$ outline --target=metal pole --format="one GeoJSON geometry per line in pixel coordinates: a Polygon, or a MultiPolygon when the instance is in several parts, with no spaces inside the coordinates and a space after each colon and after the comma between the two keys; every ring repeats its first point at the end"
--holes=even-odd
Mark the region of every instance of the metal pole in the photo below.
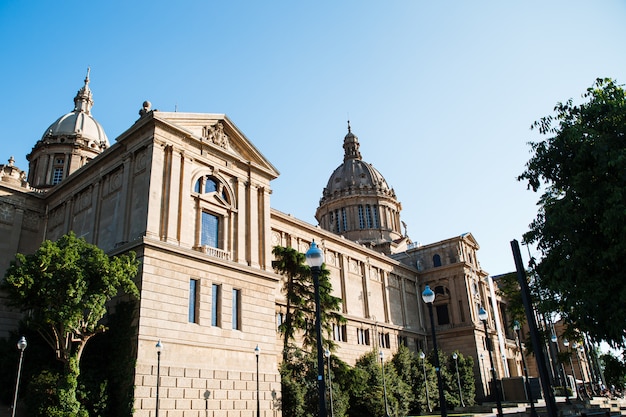
{"type": "Polygon", "coordinates": [[[460,403],[462,407],[465,407],[462,391],[458,366],[458,355],[454,352],[453,357],[455,363],[457,380],[458,390],[459,391],[460,403]]]}
{"type": "Polygon", "coordinates": [[[516,329],[516,343],[519,349],[521,355],[524,375],[525,377],[525,385],[528,399],[530,403],[531,409],[531,417],[538,417],[537,411],[536,411],[534,403],[534,399],[532,393],[532,389],[531,389],[525,357],[521,344],[521,330],[519,326],[516,329]]]}
{"type": "Polygon", "coordinates": [[[22,336],[17,345],[20,352],[20,356],[17,375],[15,391],[12,410],[12,417],[15,417],[16,413],[17,402],[19,386],[22,365],[23,359],[24,351],[27,345],[26,340],[24,336],[22,336]]]}
{"type": "MultiPolygon", "coordinates": [[[[260,417],[260,397],[259,392],[260,394],[259,383],[259,355],[258,353],[254,356],[256,356],[256,378],[257,404],[257,417],[260,417]]],[[[258,350],[258,345],[257,348],[258,350]]]]}
{"type": "Polygon", "coordinates": [[[322,345],[321,317],[320,304],[320,294],[319,281],[320,267],[315,266],[311,267],[314,283],[314,289],[316,312],[316,325],[317,347],[318,394],[319,398],[319,417],[327,417],[327,413],[325,395],[326,390],[325,388],[324,363],[322,345]]]}
{"type": "Polygon", "coordinates": [[[385,413],[385,417],[390,417],[389,413],[387,397],[386,385],[384,367],[384,356],[382,351],[380,351],[381,368],[382,372],[383,383],[384,393],[385,413]]]}
{"type": "Polygon", "coordinates": [[[161,350],[157,351],[157,372],[156,393],[156,408],[155,417],[158,417],[159,413],[159,397],[160,377],[160,362],[161,350]]]}
{"type": "Polygon", "coordinates": [[[531,339],[539,372],[545,399],[547,412],[549,417],[557,417],[558,413],[554,396],[550,383],[547,366],[544,357],[538,353],[543,351],[541,344],[537,324],[532,307],[532,303],[525,270],[524,269],[517,239],[510,242],[516,267],[518,282],[521,289],[521,294],[527,320],[529,326],[531,339]]]}
{"type": "Polygon", "coordinates": [[[441,417],[447,417],[447,407],[444,394],[442,377],[441,374],[440,364],[437,345],[435,326],[432,305],[432,303],[427,303],[430,318],[432,334],[435,364],[435,368],[438,382],[439,397],[440,403],[441,417]]]}
{"type": "Polygon", "coordinates": [[[491,369],[492,380],[495,393],[496,396],[497,414],[498,417],[503,417],[503,412],[500,393],[499,384],[495,368],[494,366],[492,350],[493,350],[492,341],[488,333],[487,324],[487,320],[483,320],[484,329],[489,356],[491,369]]]}
{"type": "Polygon", "coordinates": [[[329,394],[330,410],[330,417],[333,417],[334,413],[333,408],[332,384],[331,369],[331,354],[330,350],[326,349],[325,353],[327,357],[328,365],[329,394]]]}
{"type": "Polygon", "coordinates": [[[425,361],[425,355],[422,351],[420,355],[420,356],[422,360],[423,370],[424,375],[425,393],[427,401],[427,405],[429,412],[432,412],[432,409],[429,398],[429,392],[428,388],[426,372],[425,361]]]}

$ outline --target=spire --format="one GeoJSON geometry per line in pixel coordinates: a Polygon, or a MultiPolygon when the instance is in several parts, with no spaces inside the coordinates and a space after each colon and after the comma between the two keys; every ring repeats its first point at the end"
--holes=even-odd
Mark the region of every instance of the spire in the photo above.
{"type": "Polygon", "coordinates": [[[359,146],[358,137],[351,132],[350,122],[348,119],[348,133],[345,137],[343,147],[345,152],[344,155],[344,162],[350,159],[354,159],[361,160],[362,158],[359,150],[359,146]]]}
{"type": "Polygon", "coordinates": [[[90,80],[89,77],[90,72],[90,68],[88,66],[86,78],[84,79],[85,85],[78,91],[76,96],[74,100],[75,105],[74,112],[83,112],[90,115],[90,111],[93,104],[92,94],[90,90],[88,85],[90,80]]]}

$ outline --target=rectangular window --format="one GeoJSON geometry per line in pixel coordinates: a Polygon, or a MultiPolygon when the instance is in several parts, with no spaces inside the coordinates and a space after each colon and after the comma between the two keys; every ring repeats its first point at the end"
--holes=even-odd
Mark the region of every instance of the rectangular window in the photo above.
{"type": "Polygon", "coordinates": [[[436,308],[437,317],[438,325],[445,325],[450,324],[450,322],[447,304],[443,304],[441,305],[437,305],[436,308]]]}
{"type": "Polygon", "coordinates": [[[363,206],[359,204],[358,208],[359,226],[360,229],[364,229],[365,227],[365,222],[363,210],[363,206]]]}
{"type": "Polygon", "coordinates": [[[347,336],[347,330],[346,325],[343,325],[333,324],[333,340],[342,342],[346,342],[347,336]]]}
{"type": "Polygon", "coordinates": [[[202,214],[201,237],[201,245],[210,247],[219,248],[219,218],[215,215],[203,211],[202,214]]]}
{"type": "Polygon", "coordinates": [[[237,330],[241,330],[241,290],[237,289],[233,289],[232,294],[232,329],[237,330]]]}
{"type": "Polygon", "coordinates": [[[373,207],[373,224],[374,228],[379,228],[380,226],[379,217],[378,208],[375,204],[373,207]]]}
{"type": "Polygon", "coordinates": [[[379,347],[384,348],[390,348],[390,337],[389,333],[379,333],[379,347]]]}
{"type": "Polygon", "coordinates": [[[348,226],[346,213],[346,209],[344,208],[342,208],[342,215],[343,231],[347,231],[348,230],[348,226]]]}
{"type": "Polygon", "coordinates": [[[55,169],[54,167],[53,173],[52,184],[55,185],[61,182],[63,174],[63,168],[61,167],[56,167],[55,169]]]}
{"type": "Polygon", "coordinates": [[[370,345],[369,334],[369,329],[367,329],[357,328],[357,343],[361,345],[370,345]]]}
{"type": "Polygon", "coordinates": [[[398,346],[402,345],[403,346],[408,347],[408,339],[406,336],[402,336],[398,335],[398,346]]]}
{"type": "Polygon", "coordinates": [[[279,330],[284,321],[284,313],[280,312],[276,313],[276,322],[277,330],[279,330]]]}
{"type": "Polygon", "coordinates": [[[211,326],[217,327],[221,326],[220,316],[221,310],[221,305],[220,301],[221,297],[221,286],[217,284],[212,284],[212,294],[211,317],[211,326]]]}
{"type": "Polygon", "coordinates": [[[366,205],[366,218],[367,228],[372,228],[372,218],[371,207],[370,205],[366,205]]]}
{"type": "Polygon", "coordinates": [[[189,284],[188,321],[191,323],[198,323],[198,316],[199,294],[199,280],[195,279],[190,279],[189,284]]]}
{"type": "Polygon", "coordinates": [[[341,228],[341,226],[342,224],[339,210],[335,210],[336,231],[338,233],[342,231],[341,228]]]}

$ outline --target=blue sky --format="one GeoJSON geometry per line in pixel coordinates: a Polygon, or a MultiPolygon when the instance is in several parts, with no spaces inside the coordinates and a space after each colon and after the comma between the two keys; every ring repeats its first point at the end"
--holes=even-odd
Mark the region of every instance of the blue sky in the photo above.
{"type": "Polygon", "coordinates": [[[13,155],[19,168],[27,169],[26,155],[52,121],[73,109],[73,99],[91,66],[91,86],[95,103],[91,113],[103,126],[111,142],[135,121],[144,99],[163,111],[225,113],[282,174],[273,184],[272,207],[314,224],[314,212],[330,174],[341,163],[348,118],[360,142],[363,159],[376,167],[395,190],[403,208],[401,216],[413,241],[426,244],[471,232],[480,244],[479,259],[483,268],[493,275],[515,270],[509,241],[521,238],[535,216],[537,196],[516,180],[530,157],[528,142],[542,138],[528,128],[536,120],[551,113],[557,102],[573,98],[576,102],[597,77],[610,77],[626,83],[626,2],[620,0],[582,1],[319,1],[313,2],[209,1],[151,2],[17,1],[0,0],[0,145],[0,160],[3,164],[13,155]]]}

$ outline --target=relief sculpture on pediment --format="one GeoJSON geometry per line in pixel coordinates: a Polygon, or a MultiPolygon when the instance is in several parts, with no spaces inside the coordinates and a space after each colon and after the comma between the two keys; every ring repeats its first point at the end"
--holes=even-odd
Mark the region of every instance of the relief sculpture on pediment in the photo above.
{"type": "Polygon", "coordinates": [[[226,149],[229,144],[229,139],[224,131],[224,127],[221,122],[217,122],[214,126],[205,126],[203,129],[203,136],[209,140],[212,143],[222,148],[226,149]]]}

